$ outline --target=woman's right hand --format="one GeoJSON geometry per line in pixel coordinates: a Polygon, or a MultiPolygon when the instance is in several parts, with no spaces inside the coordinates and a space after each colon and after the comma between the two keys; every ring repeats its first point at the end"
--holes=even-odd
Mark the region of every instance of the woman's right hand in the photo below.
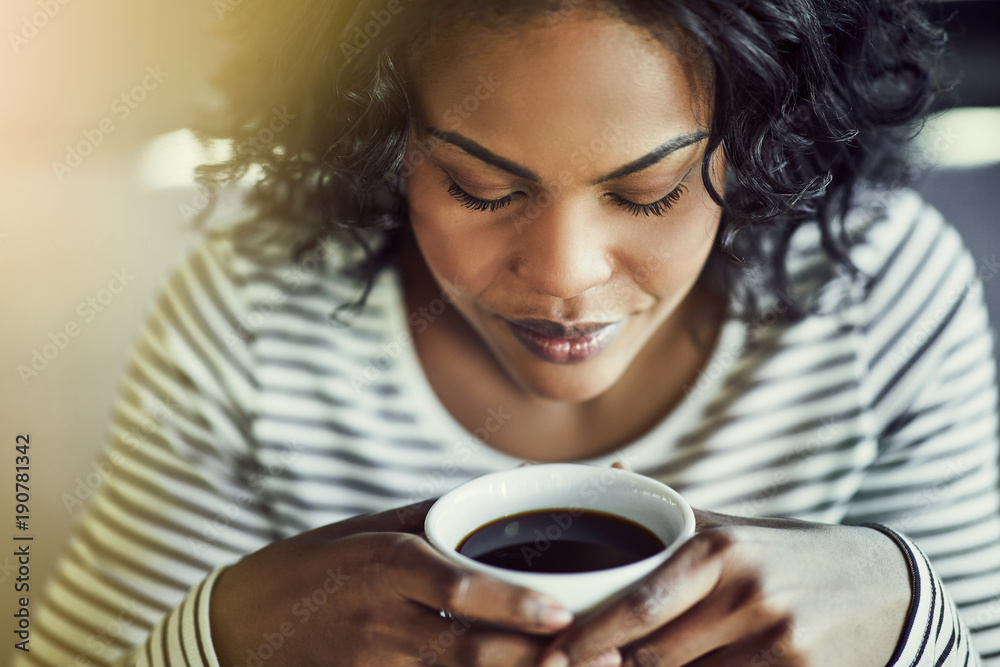
{"type": "Polygon", "coordinates": [[[224,570],[213,587],[210,610],[213,644],[222,667],[265,664],[269,667],[294,666],[396,666],[435,665],[471,667],[536,665],[551,636],[571,623],[572,616],[549,597],[452,565],[419,535],[430,501],[404,508],[350,519],[275,542],[224,570]],[[441,609],[459,618],[442,617],[441,609]]]}

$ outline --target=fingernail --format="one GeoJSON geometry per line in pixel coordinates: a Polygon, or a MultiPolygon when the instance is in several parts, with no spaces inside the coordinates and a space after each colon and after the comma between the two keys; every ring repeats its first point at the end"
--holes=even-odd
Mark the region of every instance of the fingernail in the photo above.
{"type": "Polygon", "coordinates": [[[560,606],[542,602],[540,606],[538,617],[540,624],[547,627],[561,628],[569,624],[573,620],[573,615],[570,611],[560,606]]]}
{"type": "Polygon", "coordinates": [[[616,650],[612,650],[597,657],[586,663],[586,667],[619,667],[621,664],[621,658],[620,653],[616,650]]]}
{"type": "Polygon", "coordinates": [[[559,651],[549,655],[541,664],[540,667],[570,667],[570,662],[568,657],[564,652],[559,651]]]}

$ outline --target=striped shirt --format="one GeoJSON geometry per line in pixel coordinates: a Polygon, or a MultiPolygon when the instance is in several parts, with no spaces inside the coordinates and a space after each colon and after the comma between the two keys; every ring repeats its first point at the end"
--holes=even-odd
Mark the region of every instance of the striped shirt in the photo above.
{"type": "MultiPolygon", "coordinates": [[[[470,432],[453,418],[430,387],[412,342],[444,306],[440,302],[408,315],[398,271],[381,272],[365,308],[346,325],[330,322],[334,305],[355,299],[358,286],[344,276],[332,245],[293,263],[282,231],[259,223],[211,233],[175,272],[150,312],[119,391],[98,490],[86,506],[47,590],[46,603],[34,619],[29,653],[18,652],[18,665],[216,665],[207,614],[212,584],[222,567],[276,540],[344,518],[436,496],[475,476],[516,466],[521,462],[489,446],[490,436],[512,417],[500,403],[484,412],[482,426],[470,432]]],[[[727,317],[710,359],[682,402],[654,427],[619,450],[587,461],[602,466],[618,460],[679,490],[696,507],[745,516],[778,516],[841,524],[877,523],[902,549],[910,565],[913,602],[892,666],[1000,664],[1000,508],[998,504],[997,398],[992,342],[981,291],[993,267],[978,264],[952,228],[910,191],[872,198],[850,221],[851,258],[862,273],[854,277],[836,268],[819,249],[817,230],[806,227],[796,234],[790,257],[792,292],[813,299],[816,313],[791,324],[774,317],[786,304],[778,297],[753,320],[727,317]]]]}

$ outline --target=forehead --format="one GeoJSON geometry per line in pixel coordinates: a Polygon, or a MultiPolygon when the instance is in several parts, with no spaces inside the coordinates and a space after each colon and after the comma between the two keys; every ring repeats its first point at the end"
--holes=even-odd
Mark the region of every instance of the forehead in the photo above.
{"type": "Polygon", "coordinates": [[[600,156],[589,154],[588,170],[596,173],[635,158],[670,138],[707,127],[704,99],[688,68],[673,48],[645,30],[617,18],[583,11],[554,22],[542,16],[517,30],[493,31],[470,24],[452,30],[414,59],[411,69],[417,123],[460,133],[544,175],[561,170],[580,148],[591,145],[596,137],[604,137],[606,148],[600,156]]]}

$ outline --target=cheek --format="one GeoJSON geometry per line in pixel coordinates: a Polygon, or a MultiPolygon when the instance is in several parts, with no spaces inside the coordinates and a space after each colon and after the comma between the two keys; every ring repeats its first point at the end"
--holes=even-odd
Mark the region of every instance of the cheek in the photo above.
{"type": "Polygon", "coordinates": [[[497,243],[491,242],[489,232],[474,220],[475,212],[463,208],[448,193],[433,169],[416,169],[407,181],[410,223],[421,252],[431,272],[437,277],[462,286],[473,294],[482,291],[501,259],[497,243]]]}
{"type": "Polygon", "coordinates": [[[632,260],[629,270],[634,280],[645,292],[665,296],[687,290],[697,279],[713,246],[719,222],[720,210],[702,187],[695,191],[689,192],[674,210],[662,219],[645,224],[638,238],[632,241],[632,260]]]}

